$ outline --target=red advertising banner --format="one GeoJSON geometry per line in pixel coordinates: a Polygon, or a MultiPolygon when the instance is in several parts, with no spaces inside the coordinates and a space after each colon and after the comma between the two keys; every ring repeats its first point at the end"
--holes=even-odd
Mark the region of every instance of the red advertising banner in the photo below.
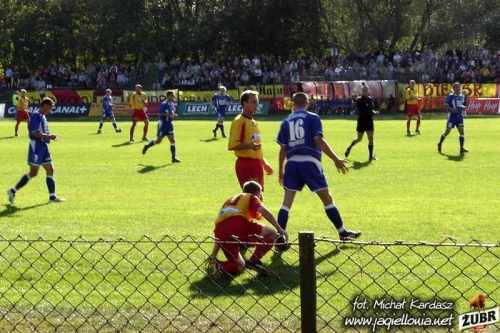
{"type": "Polygon", "coordinates": [[[53,99],[56,104],[89,104],[93,102],[94,94],[93,90],[48,90],[44,92],[28,92],[27,96],[30,100],[30,104],[41,104],[41,100],[45,97],[49,97],[53,99]]]}
{"type": "Polygon", "coordinates": [[[478,98],[476,99],[471,99],[467,106],[467,114],[500,114],[500,98],[478,98]]]}

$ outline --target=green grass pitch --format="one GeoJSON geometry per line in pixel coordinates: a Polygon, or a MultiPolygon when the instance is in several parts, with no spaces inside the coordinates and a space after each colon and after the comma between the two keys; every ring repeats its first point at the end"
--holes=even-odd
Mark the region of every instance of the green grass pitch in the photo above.
{"type": "MultiPolygon", "coordinates": [[[[61,135],[61,139],[49,145],[54,161],[58,195],[68,199],[65,204],[47,204],[47,194],[43,171],[18,193],[15,207],[9,207],[5,193],[29,169],[26,163],[28,139],[25,125],[21,125],[19,138],[12,137],[14,122],[6,119],[0,122],[0,149],[2,156],[0,184],[3,198],[0,213],[3,237],[11,237],[19,234],[26,237],[71,238],[81,235],[88,239],[121,237],[135,239],[144,234],[157,238],[166,234],[174,236],[189,235],[200,237],[212,234],[214,216],[223,201],[240,190],[234,172],[235,156],[227,150],[227,139],[212,140],[213,121],[175,121],[178,156],[183,163],[172,164],[167,140],[149,150],[146,156],[141,155],[142,142],[128,144],[129,120],[119,120],[123,133],[114,133],[110,123],[105,123],[103,135],[96,135],[98,122],[60,122],[49,119],[51,131],[61,135]]],[[[355,146],[350,155],[349,175],[338,174],[332,162],[326,158],[323,163],[330,187],[347,227],[363,230],[362,240],[440,241],[442,235],[451,235],[465,241],[473,237],[486,242],[496,242],[500,233],[498,195],[500,186],[499,167],[500,118],[466,119],[466,145],[471,151],[463,157],[458,154],[458,133],[454,130],[443,143],[443,155],[437,154],[436,145],[445,124],[444,118],[435,116],[422,122],[422,135],[406,137],[404,119],[376,119],[375,153],[381,160],[367,163],[367,139],[355,146]]],[[[314,230],[317,236],[338,237],[328,220],[316,195],[306,190],[297,196],[290,215],[288,230],[293,237],[301,230],[314,230]]],[[[340,156],[355,135],[354,119],[338,119],[323,120],[325,138],[340,156]]],[[[277,168],[278,146],[275,142],[280,120],[258,119],[263,139],[264,156],[277,168]]],[[[275,214],[279,210],[283,193],[275,174],[265,177],[265,203],[275,214]]],[[[152,121],[149,133],[151,139],[156,133],[156,122],[152,121]]],[[[138,124],[135,136],[140,139],[143,124],[138,124]]],[[[230,121],[226,121],[226,130],[229,131],[230,121]]]]}
{"type": "MultiPolygon", "coordinates": [[[[177,240],[189,234],[200,240],[212,235],[215,216],[222,202],[239,191],[234,169],[235,156],[227,148],[227,139],[213,139],[211,131],[216,121],[182,120],[175,122],[178,156],[183,162],[172,164],[167,140],[149,150],[145,157],[141,153],[143,142],[128,144],[129,120],[119,119],[123,133],[114,133],[111,123],[106,123],[101,135],[96,134],[98,121],[63,122],[49,119],[51,131],[62,136],[50,146],[54,161],[58,195],[67,199],[67,203],[49,204],[43,171],[18,193],[14,207],[8,204],[6,193],[28,169],[26,162],[28,143],[26,127],[22,124],[19,139],[12,136],[14,124],[12,120],[0,120],[1,188],[0,214],[1,236],[9,240],[20,234],[23,238],[74,239],[80,235],[89,240],[139,239],[143,234],[157,240],[168,234],[177,240]]],[[[426,116],[422,123],[422,135],[406,136],[405,119],[376,118],[375,153],[380,159],[368,164],[367,137],[351,151],[349,175],[338,174],[331,160],[324,159],[323,163],[333,195],[348,228],[364,230],[361,240],[393,241],[397,240],[439,242],[443,240],[442,235],[452,235],[464,243],[474,238],[486,243],[498,243],[500,231],[498,193],[500,187],[499,166],[500,118],[466,118],[466,145],[471,151],[462,157],[459,153],[458,133],[454,130],[443,144],[443,154],[437,154],[436,144],[444,128],[444,116],[426,116]]],[[[55,322],[59,322],[67,306],[92,313],[95,303],[104,308],[116,306],[132,313],[143,304],[143,295],[148,295],[152,306],[162,307],[162,315],[175,318],[171,330],[192,328],[191,323],[202,308],[204,317],[193,325],[206,332],[214,321],[222,331],[259,331],[255,326],[273,331],[280,323],[293,330],[299,330],[297,248],[286,253],[282,262],[271,254],[263,260],[279,273],[287,272],[277,284],[273,279],[257,281],[251,273],[240,274],[234,282],[220,281],[226,296],[221,296],[221,288],[213,284],[199,268],[211,246],[207,242],[199,248],[192,244],[183,245],[189,255],[164,243],[147,256],[160,266],[143,263],[134,271],[128,263],[138,253],[123,260],[117,252],[109,253],[104,261],[94,252],[85,255],[88,261],[80,260],[83,255],[73,250],[61,254],[44,243],[24,252],[23,256],[37,261],[34,266],[22,258],[13,269],[4,259],[0,265],[2,272],[0,309],[9,308],[22,294],[24,298],[16,304],[18,308],[39,304],[37,315],[43,314],[56,304],[55,322]],[[92,270],[86,277],[102,294],[93,293],[93,286],[81,283],[81,272],[92,270]],[[235,328],[224,312],[233,318],[240,318],[241,327],[235,328]],[[110,285],[100,285],[100,274],[106,275],[110,285]],[[269,322],[264,309],[270,309],[274,319],[269,322]],[[35,290],[47,290],[44,301],[35,290]],[[143,273],[153,284],[143,283],[143,273]],[[69,270],[62,282],[59,273],[69,270]],[[42,276],[39,272],[46,269],[51,272],[42,276]],[[58,271],[48,270],[53,263],[58,271]],[[79,295],[71,285],[78,285],[79,295]],[[237,296],[239,308],[233,307],[237,296]],[[172,309],[182,309],[182,316],[172,309]]],[[[414,269],[410,273],[407,266],[399,266],[377,281],[388,286],[398,279],[422,298],[449,284],[435,274],[428,280],[428,287],[420,288],[420,276],[425,277],[432,269],[411,253],[386,252],[373,261],[374,254],[347,248],[335,253],[328,243],[322,242],[316,250],[329,260],[318,264],[318,282],[320,329],[325,322],[338,328],[341,320],[335,316],[349,308],[348,296],[358,293],[364,285],[368,294],[378,293],[372,279],[385,270],[383,262],[393,262],[399,254],[414,269]],[[352,255],[365,268],[364,274],[347,258],[352,255]],[[342,265],[342,274],[336,274],[337,265],[342,265]]],[[[337,234],[328,220],[316,195],[306,190],[296,196],[287,228],[293,241],[300,230],[313,230],[316,236],[337,239],[337,234]]],[[[341,157],[355,135],[356,122],[349,117],[323,120],[325,139],[341,157]]],[[[274,141],[281,121],[274,119],[258,119],[263,139],[264,155],[277,168],[278,146],[274,141]]],[[[276,173],[265,178],[265,203],[275,214],[279,210],[283,193],[276,173]]],[[[440,294],[457,299],[462,296],[456,290],[465,291],[464,298],[476,290],[470,279],[462,276],[452,283],[460,289],[444,290],[440,294]]],[[[482,255],[483,264],[495,273],[498,257],[482,255]]],[[[451,277],[459,275],[458,266],[442,266],[440,273],[451,277]]],[[[435,262],[446,263],[448,250],[429,254],[435,262]]],[[[15,244],[1,250],[5,258],[18,255],[15,244]]],[[[387,289],[390,296],[406,295],[407,290],[399,286],[387,289]]],[[[22,312],[10,311],[8,316],[24,325],[22,312]]],[[[477,286],[487,290],[496,284],[482,278],[477,286]]],[[[53,326],[46,320],[37,331],[53,331],[53,326]]],[[[78,325],[78,317],[71,316],[63,325],[78,325]]],[[[458,304],[459,313],[466,312],[468,303],[461,300],[458,304]]],[[[0,330],[11,330],[11,324],[4,320],[0,324],[0,330]]],[[[153,120],[149,134],[150,139],[156,134],[156,124],[153,120]]],[[[136,138],[140,138],[143,128],[141,123],[136,129],[136,138]]],[[[131,246],[123,244],[116,247],[126,253],[131,246]]],[[[94,248],[107,250],[108,244],[102,242],[94,248]]],[[[78,243],[73,247],[85,249],[92,245],[78,243]]],[[[127,322],[121,316],[115,324],[119,327],[127,322]]],[[[471,257],[461,254],[466,266],[471,257]]],[[[429,247],[418,252],[424,254],[434,249],[429,247]]],[[[157,309],[142,308],[155,314],[157,309]]],[[[226,121],[227,132],[231,122],[226,121]]]]}

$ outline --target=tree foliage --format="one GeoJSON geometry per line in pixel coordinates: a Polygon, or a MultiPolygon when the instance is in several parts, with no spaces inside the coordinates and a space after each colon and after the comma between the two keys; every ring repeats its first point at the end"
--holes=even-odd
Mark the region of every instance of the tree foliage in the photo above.
{"type": "Polygon", "coordinates": [[[499,47],[500,15],[500,0],[310,0],[297,1],[293,0],[84,0],[3,0],[0,4],[0,28],[3,34],[0,40],[0,65],[13,64],[35,67],[41,64],[53,64],[62,63],[78,65],[101,62],[134,64],[172,58],[197,59],[263,54],[278,56],[319,56],[327,54],[333,44],[342,52],[352,51],[366,51],[421,50],[426,44],[436,49],[447,47],[499,47]]]}

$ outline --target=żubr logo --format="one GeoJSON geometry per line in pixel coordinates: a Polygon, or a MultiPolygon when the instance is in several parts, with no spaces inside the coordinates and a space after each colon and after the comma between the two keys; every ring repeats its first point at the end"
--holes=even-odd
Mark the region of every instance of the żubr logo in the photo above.
{"type": "Polygon", "coordinates": [[[497,307],[485,310],[485,307],[487,295],[480,293],[470,300],[470,306],[471,310],[476,308],[477,312],[471,312],[463,314],[459,316],[459,330],[465,330],[471,328],[475,331],[478,331],[484,329],[489,325],[499,322],[500,307],[497,307]]]}

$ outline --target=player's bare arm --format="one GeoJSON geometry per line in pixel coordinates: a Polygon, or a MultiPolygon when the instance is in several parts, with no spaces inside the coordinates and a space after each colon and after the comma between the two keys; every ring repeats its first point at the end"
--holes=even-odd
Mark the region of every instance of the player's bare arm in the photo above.
{"type": "Polygon", "coordinates": [[[273,174],[273,170],[271,165],[269,164],[265,158],[264,157],[261,161],[262,163],[263,169],[266,173],[267,175],[271,175],[273,174]]]}
{"type": "Polygon", "coordinates": [[[40,139],[50,138],[52,140],[57,140],[61,137],[59,135],[53,134],[48,134],[37,131],[38,132],[34,132],[33,135],[35,138],[40,139]]]}
{"type": "Polygon", "coordinates": [[[233,147],[229,147],[228,150],[245,150],[247,149],[258,150],[261,148],[261,144],[253,141],[249,143],[240,143],[233,147]]]}
{"type": "Polygon", "coordinates": [[[288,234],[285,230],[281,228],[277,222],[277,221],[274,216],[265,206],[261,205],[257,210],[258,212],[262,214],[263,217],[275,227],[278,233],[284,236],[287,241],[288,239],[288,234]]]}
{"type": "Polygon", "coordinates": [[[339,173],[341,172],[344,174],[348,173],[348,169],[346,165],[349,161],[340,158],[333,152],[329,145],[323,138],[321,135],[317,135],[319,136],[315,137],[315,141],[317,145],[321,150],[326,155],[334,162],[337,169],[339,173]]]}
{"type": "Polygon", "coordinates": [[[279,180],[279,184],[282,185],[284,173],[284,167],[286,159],[286,146],[281,145],[283,146],[280,147],[279,156],[279,180]]]}

